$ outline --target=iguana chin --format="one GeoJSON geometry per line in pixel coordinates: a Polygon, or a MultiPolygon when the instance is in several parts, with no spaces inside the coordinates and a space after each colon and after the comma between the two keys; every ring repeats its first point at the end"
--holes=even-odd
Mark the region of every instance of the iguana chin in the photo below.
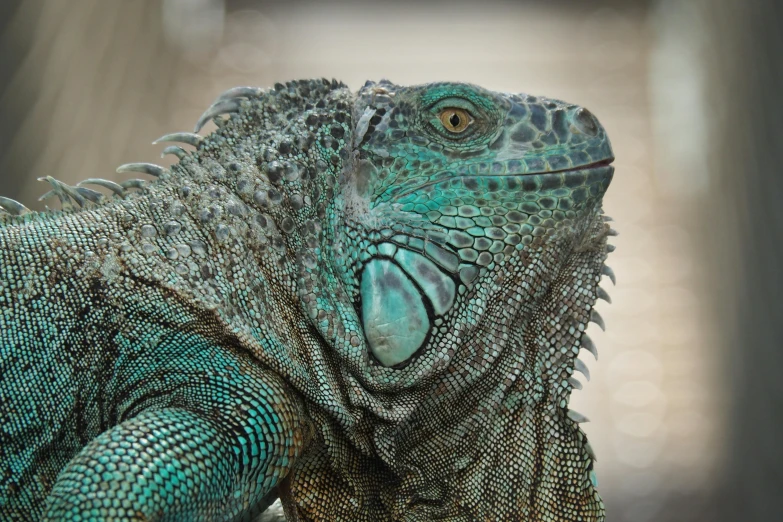
{"type": "Polygon", "coordinates": [[[370,81],[355,94],[336,81],[302,80],[268,89],[241,87],[226,91],[199,121],[196,132],[211,119],[218,125],[212,134],[176,133],[158,139],[195,148],[167,147],[180,160],[169,169],[150,164],[128,164],[117,170],[146,172],[158,179],[118,183],[92,178],[74,187],[46,177],[65,210],[39,213],[3,197],[0,236],[0,520],[249,520],[279,495],[288,520],[449,520],[602,521],[605,510],[595,489],[594,456],[578,423],[585,419],[567,407],[576,371],[588,373],[578,354],[596,349],[584,332],[590,320],[604,326],[592,305],[606,293],[598,286],[609,247],[600,203],[613,175],[611,147],[604,130],[588,110],[553,99],[493,92],[461,82],[406,87],[370,81]],[[85,187],[101,185],[110,196],[85,187]]]}

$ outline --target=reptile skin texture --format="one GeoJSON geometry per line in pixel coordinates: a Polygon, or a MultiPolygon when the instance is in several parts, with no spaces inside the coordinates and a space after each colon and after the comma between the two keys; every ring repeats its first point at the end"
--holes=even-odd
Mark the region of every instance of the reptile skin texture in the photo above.
{"type": "Polygon", "coordinates": [[[579,424],[586,419],[568,406],[571,389],[582,387],[574,372],[588,373],[580,355],[597,350],[584,331],[590,321],[604,325],[593,306],[597,298],[609,298],[598,282],[613,271],[604,265],[611,231],[600,205],[613,175],[613,153],[604,129],[587,109],[553,99],[489,91],[466,83],[438,83],[407,87],[381,80],[353,92],[338,81],[298,80],[268,88],[238,87],[225,92],[200,118],[195,132],[211,121],[218,127],[209,135],[181,132],[159,138],[179,160],[170,169],[147,163],[124,164],[117,171],[144,174],[120,183],[92,177],[73,187],[47,176],[48,198],[63,209],[34,213],[15,200],[0,200],[0,520],[147,521],[251,520],[278,498],[289,521],[604,521],[606,511],[596,490],[595,457],[579,424]]]}

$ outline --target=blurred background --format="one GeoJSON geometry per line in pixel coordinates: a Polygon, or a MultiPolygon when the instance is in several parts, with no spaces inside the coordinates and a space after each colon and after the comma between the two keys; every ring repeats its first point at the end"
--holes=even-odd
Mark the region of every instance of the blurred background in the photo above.
{"type": "Polygon", "coordinates": [[[609,262],[619,277],[612,304],[598,304],[609,330],[589,329],[600,351],[600,363],[589,364],[593,380],[572,398],[572,406],[593,420],[585,428],[598,457],[597,471],[610,522],[783,520],[776,496],[783,492],[783,307],[781,303],[783,247],[783,128],[782,7],[758,0],[558,1],[274,2],[242,0],[4,0],[0,6],[0,193],[40,210],[36,198],[48,188],[35,179],[48,174],[71,184],[89,176],[117,179],[116,165],[134,161],[169,162],[150,141],[170,131],[188,131],[218,93],[234,85],[268,86],[278,81],[323,76],[342,80],[355,90],[367,79],[387,78],[402,85],[440,80],[470,81],[495,90],[541,94],[588,106],[608,129],[617,157],[615,179],[603,205],[620,233],[609,262]]]}

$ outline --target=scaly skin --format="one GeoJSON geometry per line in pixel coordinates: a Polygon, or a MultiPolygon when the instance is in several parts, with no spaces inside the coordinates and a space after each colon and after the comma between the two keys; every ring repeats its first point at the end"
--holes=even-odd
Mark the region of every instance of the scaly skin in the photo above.
{"type": "Polygon", "coordinates": [[[594,457],[568,403],[581,348],[595,349],[584,332],[589,320],[602,322],[592,308],[597,297],[610,230],[602,218],[601,199],[613,175],[611,147],[603,129],[588,111],[556,100],[490,92],[469,84],[445,83],[408,87],[369,82],[356,94],[336,82],[305,80],[268,89],[240,88],[228,92],[203,118],[230,113],[208,137],[176,136],[197,150],[167,149],[181,158],[170,170],[136,164],[125,168],[159,175],[159,180],[106,186],[118,195],[111,198],[49,180],[64,205],[84,208],[36,214],[7,199],[0,204],[13,215],[0,216],[0,435],[0,520],[247,520],[279,495],[289,520],[452,520],[601,521],[605,511],[595,488],[594,457]]]}

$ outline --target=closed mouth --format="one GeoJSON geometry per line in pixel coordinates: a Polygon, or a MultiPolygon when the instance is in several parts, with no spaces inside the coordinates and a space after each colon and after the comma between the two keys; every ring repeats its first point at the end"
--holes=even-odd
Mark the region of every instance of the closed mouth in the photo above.
{"type": "Polygon", "coordinates": [[[465,174],[460,175],[449,178],[444,177],[438,179],[434,179],[426,183],[421,184],[393,196],[395,200],[403,197],[411,193],[436,184],[441,183],[447,179],[488,177],[522,177],[539,175],[544,176],[552,174],[562,174],[572,172],[579,172],[587,170],[594,170],[604,168],[610,168],[615,158],[611,157],[591,163],[579,166],[555,170],[535,172],[512,173],[494,174],[473,174],[469,175],[465,174]]]}
{"type": "Polygon", "coordinates": [[[522,176],[527,175],[542,175],[558,173],[577,171],[590,170],[610,166],[615,158],[611,157],[606,159],[601,160],[588,164],[575,167],[572,167],[555,170],[540,172],[517,174],[522,176]]]}
{"type": "Polygon", "coordinates": [[[608,166],[613,162],[615,158],[611,157],[588,165],[584,167],[579,167],[580,169],[589,168],[593,168],[597,167],[608,166]]]}

